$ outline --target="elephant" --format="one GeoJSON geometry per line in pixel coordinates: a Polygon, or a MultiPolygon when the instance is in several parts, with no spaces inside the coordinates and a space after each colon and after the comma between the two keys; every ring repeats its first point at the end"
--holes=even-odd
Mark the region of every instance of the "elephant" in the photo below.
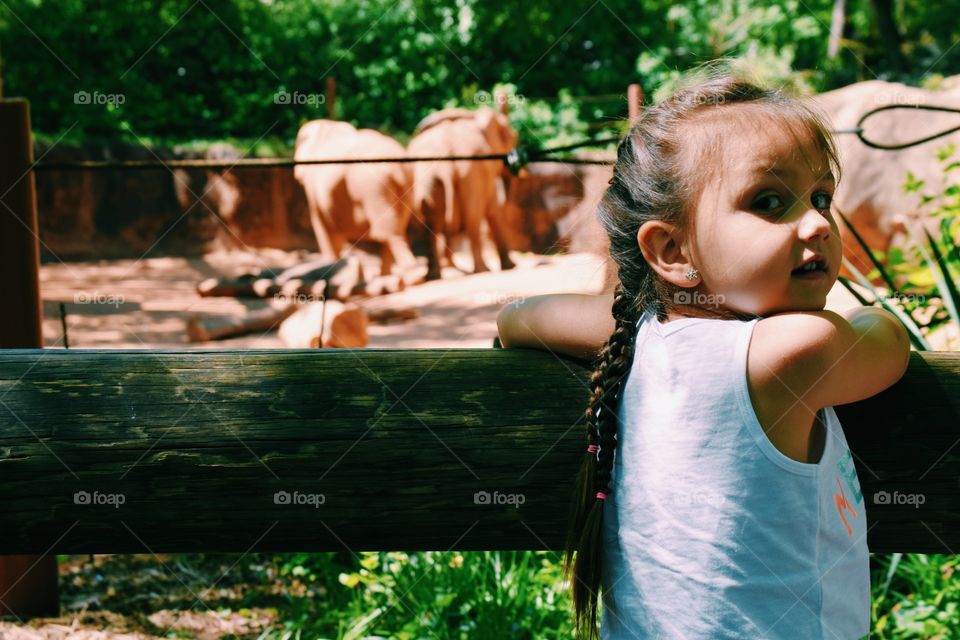
{"type": "MultiPolygon", "coordinates": [[[[403,280],[411,284],[418,279],[412,275],[418,264],[409,244],[406,233],[412,212],[412,171],[409,163],[357,163],[341,164],[295,165],[294,177],[303,186],[306,196],[310,220],[321,254],[332,261],[361,241],[379,243],[381,252],[381,275],[389,275],[395,262],[403,280]]],[[[394,139],[372,129],[358,129],[345,121],[311,120],[300,127],[297,137],[294,156],[295,160],[347,158],[400,158],[406,155],[404,147],[394,139]]]]}
{"type": "MultiPolygon", "coordinates": [[[[487,221],[496,244],[502,270],[513,268],[507,244],[502,210],[498,201],[498,178],[509,179],[509,173],[501,160],[472,161],[414,162],[414,204],[429,233],[427,280],[439,279],[441,275],[441,260],[445,258],[452,264],[452,253],[449,247],[449,238],[460,231],[464,224],[470,241],[473,258],[474,273],[489,271],[482,255],[482,221],[487,221]]],[[[419,123],[407,148],[408,156],[481,155],[507,153],[516,146],[517,136],[506,116],[487,106],[474,111],[458,108],[446,109],[433,113],[419,123]]]]}
{"type": "MultiPolygon", "coordinates": [[[[908,171],[926,183],[921,192],[933,194],[942,189],[943,167],[936,158],[936,149],[951,142],[960,146],[960,133],[955,133],[918,145],[899,150],[872,149],[851,133],[835,133],[841,165],[841,176],[834,199],[837,209],[844,214],[871,249],[884,251],[901,240],[905,222],[912,220],[925,224],[936,237],[935,220],[930,221],[918,211],[920,195],[903,190],[908,171]]],[[[924,105],[960,108],[960,87],[935,92],[901,84],[876,80],[857,83],[814,96],[811,102],[835,132],[852,130],[865,113],[885,105],[924,105]]],[[[918,112],[896,109],[876,113],[863,123],[865,138],[880,144],[891,145],[917,140],[959,125],[958,114],[924,110],[918,112]]],[[[862,273],[867,274],[874,267],[842,222],[840,227],[844,242],[844,256],[862,273]]]]}

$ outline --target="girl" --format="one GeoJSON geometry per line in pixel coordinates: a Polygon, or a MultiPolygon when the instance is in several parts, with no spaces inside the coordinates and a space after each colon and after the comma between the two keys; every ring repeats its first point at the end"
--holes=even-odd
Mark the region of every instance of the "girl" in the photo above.
{"type": "Polygon", "coordinates": [[[564,570],[571,583],[578,637],[595,638],[599,586],[603,584],[600,635],[604,640],[663,638],[859,638],[869,633],[870,591],[865,504],[850,452],[833,406],[861,400],[888,388],[905,373],[910,350],[906,331],[891,313],[866,307],[841,315],[824,309],[827,294],[838,277],[842,248],[830,206],[839,171],[834,145],[822,122],[804,104],[709,66],[707,75],[642,113],[620,144],[612,181],[597,209],[620,277],[613,295],[542,295],[504,308],[497,319],[502,346],[545,348],[569,355],[597,358],[587,416],[588,445],[572,505],[564,570]]]}

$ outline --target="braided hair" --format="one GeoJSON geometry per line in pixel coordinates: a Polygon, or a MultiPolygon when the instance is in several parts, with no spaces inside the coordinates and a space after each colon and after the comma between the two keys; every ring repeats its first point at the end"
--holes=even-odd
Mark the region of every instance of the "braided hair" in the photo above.
{"type": "MultiPolygon", "coordinates": [[[[642,224],[656,219],[675,225],[683,235],[690,230],[693,206],[716,161],[721,141],[710,125],[723,122],[732,109],[750,108],[744,115],[761,115],[796,124],[813,134],[827,156],[838,179],[840,171],[835,146],[818,113],[800,102],[773,90],[764,89],[725,66],[727,59],[700,66],[670,98],[644,110],[619,144],[613,178],[597,208],[597,218],[609,237],[611,258],[617,266],[618,277],[612,310],[616,328],[596,357],[590,383],[592,392],[585,412],[589,449],[577,476],[570,510],[563,573],[571,583],[576,637],[589,640],[598,638],[597,615],[603,556],[603,509],[612,490],[612,474],[619,422],[619,393],[632,366],[639,317],[647,310],[664,322],[678,288],[662,279],[645,260],[636,237],[642,224]],[[718,116],[705,126],[705,116],[718,116]]],[[[733,310],[719,310],[718,317],[744,318],[733,310]]]]}

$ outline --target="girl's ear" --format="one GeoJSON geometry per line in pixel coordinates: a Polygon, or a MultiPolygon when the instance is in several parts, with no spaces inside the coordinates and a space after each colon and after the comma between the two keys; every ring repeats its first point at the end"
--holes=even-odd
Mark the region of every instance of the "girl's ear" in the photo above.
{"type": "Polygon", "coordinates": [[[638,245],[647,263],[666,281],[676,286],[685,288],[696,284],[685,277],[686,273],[693,266],[685,255],[685,248],[680,231],[676,226],[663,221],[653,220],[643,224],[638,231],[637,236],[638,245]]]}

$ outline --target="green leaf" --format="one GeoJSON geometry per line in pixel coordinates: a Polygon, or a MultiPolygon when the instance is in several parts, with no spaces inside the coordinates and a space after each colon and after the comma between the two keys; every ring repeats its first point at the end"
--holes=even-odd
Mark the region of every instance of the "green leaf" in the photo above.
{"type": "Polygon", "coordinates": [[[949,143],[949,144],[937,149],[936,153],[937,157],[940,162],[944,162],[954,154],[956,150],[956,145],[953,143],[949,143]]]}
{"type": "Polygon", "coordinates": [[[928,267],[926,267],[913,271],[910,275],[908,283],[910,287],[915,288],[925,289],[934,287],[936,283],[935,277],[928,267]]]}
{"type": "Polygon", "coordinates": [[[960,217],[952,220],[946,218],[941,220],[940,230],[943,241],[948,250],[946,258],[953,263],[960,263],[960,248],[955,241],[951,229],[952,225],[960,223],[960,217]]]}
{"type": "MultiPolygon", "coordinates": [[[[881,296],[872,285],[853,264],[844,258],[843,263],[851,273],[853,273],[862,286],[868,289],[875,296],[875,301],[880,303],[882,307],[892,313],[897,317],[907,330],[912,344],[920,351],[927,351],[931,350],[931,346],[924,338],[918,326],[910,316],[895,306],[889,305],[884,297],[881,296]]],[[[854,293],[858,300],[863,301],[862,297],[854,293]]],[[[848,290],[852,289],[848,283],[844,283],[848,290]]]]}
{"type": "Polygon", "coordinates": [[[902,186],[903,190],[907,192],[915,192],[922,188],[924,184],[924,180],[918,180],[912,172],[908,171],[906,179],[902,186]]]}
{"type": "Polygon", "coordinates": [[[876,257],[870,247],[863,239],[846,216],[837,208],[837,212],[860,246],[872,263],[880,276],[886,284],[892,295],[899,295],[898,290],[890,276],[876,257]]]}
{"type": "Polygon", "coordinates": [[[960,314],[958,310],[960,306],[960,292],[952,275],[948,264],[941,253],[937,244],[926,228],[924,228],[924,233],[929,244],[929,248],[933,256],[932,261],[924,248],[925,256],[929,263],[936,265],[934,272],[940,294],[954,322],[960,323],[960,314]]]}

